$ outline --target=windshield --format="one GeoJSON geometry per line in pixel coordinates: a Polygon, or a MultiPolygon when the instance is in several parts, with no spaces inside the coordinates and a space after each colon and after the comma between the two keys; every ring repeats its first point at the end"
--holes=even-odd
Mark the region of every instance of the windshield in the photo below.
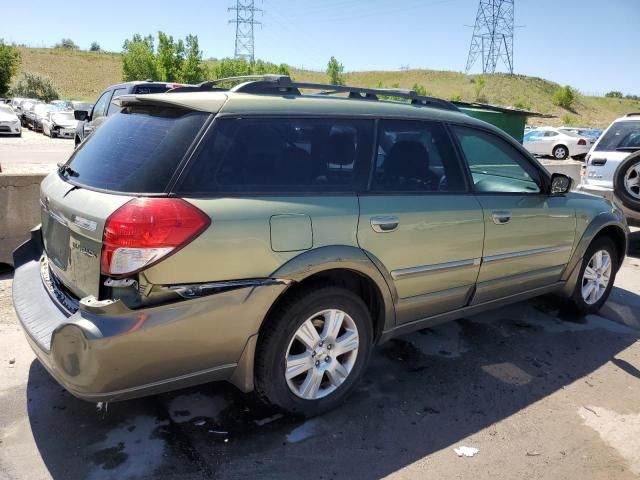
{"type": "Polygon", "coordinates": [[[13,114],[14,114],[14,112],[12,108],[7,105],[0,104],[0,113],[13,114]]]}
{"type": "Polygon", "coordinates": [[[140,106],[114,115],[89,137],[74,154],[60,174],[66,179],[76,184],[105,190],[128,193],[163,193],[180,162],[208,117],[207,113],[171,108],[145,107],[140,106]]]}
{"type": "Polygon", "coordinates": [[[611,126],[600,140],[596,146],[594,151],[614,151],[618,149],[633,148],[640,148],[640,121],[619,121],[611,125],[611,126]]]}

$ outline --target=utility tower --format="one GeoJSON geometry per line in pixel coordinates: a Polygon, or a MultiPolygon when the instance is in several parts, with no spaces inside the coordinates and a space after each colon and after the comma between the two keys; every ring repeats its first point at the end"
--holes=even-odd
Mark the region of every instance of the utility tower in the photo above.
{"type": "Polygon", "coordinates": [[[465,72],[469,72],[479,56],[481,56],[483,73],[491,73],[495,72],[498,61],[502,61],[510,73],[513,74],[513,49],[514,27],[514,0],[480,0],[478,8],[470,47],[465,72]]]}
{"type": "Polygon", "coordinates": [[[235,50],[235,58],[242,58],[250,63],[254,63],[255,58],[254,53],[254,26],[262,23],[255,20],[255,16],[256,12],[262,12],[262,10],[255,7],[255,0],[236,0],[236,5],[227,9],[230,11],[235,11],[235,18],[228,22],[236,24],[235,50]]]}

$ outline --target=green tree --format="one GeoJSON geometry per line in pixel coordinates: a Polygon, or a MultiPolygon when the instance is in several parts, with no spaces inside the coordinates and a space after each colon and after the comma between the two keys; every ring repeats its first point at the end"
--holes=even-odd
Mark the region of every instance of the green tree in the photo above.
{"type": "Polygon", "coordinates": [[[0,97],[5,96],[8,92],[12,77],[16,74],[21,61],[21,55],[18,49],[10,45],[5,45],[3,39],[0,39],[0,97]]]}
{"type": "Polygon", "coordinates": [[[158,65],[158,70],[161,80],[172,82],[178,81],[181,75],[185,52],[184,42],[180,39],[174,41],[173,37],[160,31],[158,33],[158,46],[156,58],[158,65]]]}
{"type": "Polygon", "coordinates": [[[576,100],[577,95],[574,89],[567,85],[566,86],[558,88],[554,93],[552,97],[552,102],[556,105],[568,110],[571,110],[576,100]]]}
{"type": "Polygon", "coordinates": [[[208,73],[207,67],[202,61],[202,52],[199,47],[198,36],[187,35],[185,42],[185,49],[186,51],[180,74],[180,81],[182,82],[194,84],[206,80],[208,73]]]}
{"type": "Polygon", "coordinates": [[[326,74],[329,76],[331,85],[345,85],[344,76],[344,66],[340,63],[337,60],[333,55],[329,61],[327,65],[326,74]]]}
{"type": "Polygon", "coordinates": [[[154,51],[154,38],[150,35],[143,38],[140,34],[135,34],[131,40],[125,40],[123,45],[122,66],[122,77],[124,81],[141,80],[151,79],[156,80],[160,79],[157,62],[154,51]]]}
{"type": "Polygon", "coordinates": [[[90,47],[90,51],[95,52],[100,52],[101,50],[101,48],[98,42],[97,41],[93,41],[95,42],[92,42],[90,47]]]}
{"type": "Polygon", "coordinates": [[[623,96],[622,92],[618,91],[610,91],[605,94],[605,97],[612,98],[623,98],[623,96]]]}
{"type": "Polygon", "coordinates": [[[68,38],[63,38],[59,43],[55,44],[54,48],[61,49],[73,50],[77,50],[80,48],[79,47],[72,39],[68,38]]]}
{"type": "Polygon", "coordinates": [[[43,75],[28,72],[24,72],[18,79],[11,91],[14,96],[18,97],[35,98],[47,102],[60,98],[59,97],[57,90],[51,79],[43,75]]]}

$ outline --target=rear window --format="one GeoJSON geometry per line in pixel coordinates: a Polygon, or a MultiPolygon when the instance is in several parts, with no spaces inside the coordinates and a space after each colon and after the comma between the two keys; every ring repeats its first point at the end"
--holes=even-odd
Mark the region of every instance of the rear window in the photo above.
{"type": "Polygon", "coordinates": [[[357,178],[364,178],[357,173],[366,170],[371,158],[373,135],[373,121],[367,120],[328,118],[236,118],[217,120],[214,129],[186,176],[179,190],[183,193],[205,195],[218,192],[245,192],[250,193],[273,192],[283,193],[294,192],[353,192],[357,178]]]}
{"type": "Polygon", "coordinates": [[[622,121],[612,124],[611,126],[600,140],[596,146],[594,151],[614,151],[618,149],[635,148],[640,148],[640,121],[622,121]]]}
{"type": "Polygon", "coordinates": [[[163,93],[169,90],[171,88],[168,86],[163,84],[161,85],[137,85],[132,93],[137,94],[146,94],[159,93],[163,93]]]}
{"type": "Polygon", "coordinates": [[[137,107],[128,109],[111,117],[83,143],[70,159],[68,166],[74,171],[73,175],[67,170],[62,176],[78,185],[124,193],[160,193],[164,192],[171,177],[206,120],[209,114],[171,108],[137,107]]]}

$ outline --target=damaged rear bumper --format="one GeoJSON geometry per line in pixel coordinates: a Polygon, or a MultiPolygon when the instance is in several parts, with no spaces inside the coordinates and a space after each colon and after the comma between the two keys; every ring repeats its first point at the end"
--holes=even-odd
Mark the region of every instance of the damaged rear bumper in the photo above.
{"type": "Polygon", "coordinates": [[[286,282],[268,282],[220,290],[205,296],[187,296],[179,301],[157,306],[132,310],[121,301],[98,301],[90,297],[82,300],[74,314],[47,286],[41,274],[41,247],[39,243],[39,230],[35,230],[30,241],[18,248],[14,254],[15,270],[13,288],[14,306],[29,343],[40,361],[56,380],[75,396],[89,401],[117,401],[157,393],[211,381],[229,380],[245,391],[252,389],[253,350],[261,322],[272,304],[287,287],[286,282]]]}

